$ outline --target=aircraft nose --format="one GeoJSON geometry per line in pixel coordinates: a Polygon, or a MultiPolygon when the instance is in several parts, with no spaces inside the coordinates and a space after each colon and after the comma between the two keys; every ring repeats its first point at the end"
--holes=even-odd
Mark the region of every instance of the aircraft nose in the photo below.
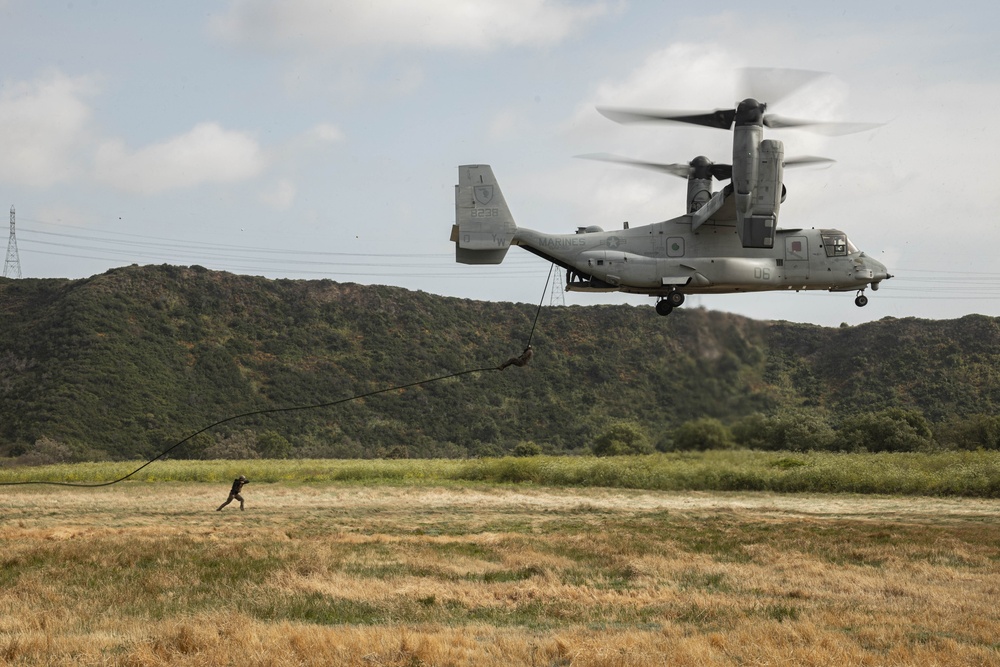
{"type": "Polygon", "coordinates": [[[877,289],[879,283],[884,280],[894,277],[888,273],[887,268],[881,263],[876,260],[868,258],[868,259],[872,273],[872,279],[871,281],[872,289],[877,289]]]}
{"type": "Polygon", "coordinates": [[[874,271],[874,280],[880,281],[885,279],[889,279],[893,277],[891,274],[889,274],[885,266],[879,263],[874,271]]]}

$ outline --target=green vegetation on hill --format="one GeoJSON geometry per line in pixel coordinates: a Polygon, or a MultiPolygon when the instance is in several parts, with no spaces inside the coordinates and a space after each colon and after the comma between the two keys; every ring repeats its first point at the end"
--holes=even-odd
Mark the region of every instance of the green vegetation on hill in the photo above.
{"type": "MultiPolygon", "coordinates": [[[[533,341],[535,354],[529,366],[463,376],[325,408],[247,417],[195,438],[173,453],[178,457],[458,457],[537,452],[584,452],[623,424],[660,449],[673,449],[676,429],[688,421],[713,419],[751,438],[815,439],[820,448],[880,449],[863,440],[893,421],[891,410],[913,413],[933,426],[933,437],[914,426],[914,437],[962,448],[997,447],[1000,425],[992,415],[1000,400],[1000,320],[979,315],[948,321],[887,319],[855,327],[829,328],[783,322],[761,322],[719,312],[683,308],[663,319],[648,306],[545,307],[533,341]],[[857,432],[858,413],[889,415],[857,432]]],[[[531,330],[536,306],[453,299],[391,287],[239,276],[195,267],[131,266],[82,280],[0,280],[0,454],[49,460],[124,459],[151,456],[210,423],[245,412],[323,403],[475,368],[491,367],[520,352],[531,330]]],[[[920,448],[917,439],[904,440],[900,448],[920,448]]]]}

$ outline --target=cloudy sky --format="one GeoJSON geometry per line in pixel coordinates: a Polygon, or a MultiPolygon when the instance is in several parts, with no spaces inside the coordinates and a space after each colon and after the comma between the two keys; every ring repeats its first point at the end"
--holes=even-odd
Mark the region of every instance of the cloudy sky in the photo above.
{"type": "MultiPolygon", "coordinates": [[[[873,131],[835,138],[786,129],[768,134],[784,141],[786,155],[821,155],[837,160],[832,167],[786,171],[782,227],[837,227],[896,275],[860,310],[850,294],[788,293],[690,298],[689,303],[755,317],[835,325],[892,317],[955,318],[972,312],[1000,316],[1000,177],[997,111],[1000,107],[1000,10],[995,2],[797,3],[760,1],[737,8],[682,2],[515,0],[274,0],[139,2],[0,0],[0,202],[14,204],[22,276],[82,278],[130,263],[197,265],[244,274],[394,285],[462,298],[535,303],[552,299],[545,287],[549,264],[515,248],[502,266],[457,266],[448,238],[454,215],[453,190],[460,163],[491,163],[519,225],[557,234],[595,223],[609,229],[667,219],[683,212],[685,182],[668,176],[573,157],[603,151],[651,161],[684,162],[699,154],[728,162],[732,137],[722,131],[686,126],[617,125],[595,112],[595,105],[687,109],[730,107],[741,97],[739,70],[745,67],[797,68],[831,73],[770,107],[784,116],[885,123],[873,131]]],[[[653,303],[652,298],[566,294],[566,304],[653,303]]]]}

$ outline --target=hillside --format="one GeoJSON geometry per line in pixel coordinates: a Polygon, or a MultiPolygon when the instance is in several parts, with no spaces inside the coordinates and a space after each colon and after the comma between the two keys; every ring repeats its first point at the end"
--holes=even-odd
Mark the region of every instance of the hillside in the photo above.
{"type": "MultiPolygon", "coordinates": [[[[0,453],[18,454],[44,436],[99,457],[128,458],[150,455],[221,418],[255,410],[316,404],[474,368],[492,367],[521,351],[532,327],[535,306],[448,298],[391,287],[239,276],[195,267],[131,266],[82,280],[0,280],[0,453]]],[[[650,307],[575,306],[543,308],[534,339],[535,357],[527,367],[468,375],[327,408],[258,416],[224,425],[217,434],[200,436],[176,454],[190,457],[228,435],[233,448],[246,432],[283,455],[367,456],[380,455],[459,456],[509,451],[518,441],[531,440],[552,451],[582,451],[611,420],[641,423],[654,442],[682,422],[707,415],[729,422],[752,413],[804,406],[835,417],[894,406],[919,409],[933,422],[959,415],[992,412],[1000,403],[1000,320],[983,316],[941,321],[887,319],[854,327],[830,328],[781,322],[763,322],[701,309],[681,309],[664,319],[650,307]]]]}

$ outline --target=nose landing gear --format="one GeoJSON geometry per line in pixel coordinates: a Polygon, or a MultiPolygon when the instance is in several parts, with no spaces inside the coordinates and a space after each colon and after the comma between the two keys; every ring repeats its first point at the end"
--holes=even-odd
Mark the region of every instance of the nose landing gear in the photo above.
{"type": "Polygon", "coordinates": [[[859,290],[858,294],[855,300],[856,306],[861,307],[866,306],[868,302],[868,298],[864,295],[863,290],[859,290]]]}

